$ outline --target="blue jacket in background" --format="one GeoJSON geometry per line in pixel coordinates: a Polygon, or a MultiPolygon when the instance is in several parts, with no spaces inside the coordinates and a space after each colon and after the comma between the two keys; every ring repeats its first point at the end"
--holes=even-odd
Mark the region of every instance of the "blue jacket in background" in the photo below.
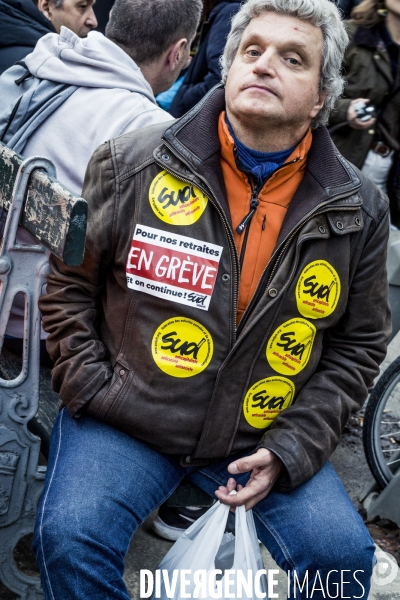
{"type": "Polygon", "coordinates": [[[18,61],[22,60],[25,56],[31,52],[40,38],[50,32],[55,31],[51,23],[38,9],[32,0],[0,0],[0,74],[18,61]]]}
{"type": "Polygon", "coordinates": [[[221,71],[219,59],[223,52],[231,24],[231,19],[238,11],[240,7],[240,2],[229,0],[223,0],[217,4],[211,12],[208,19],[204,24],[198,50],[187,72],[183,83],[176,95],[168,111],[175,117],[180,117],[201,100],[210,89],[221,81],[221,71]]]}

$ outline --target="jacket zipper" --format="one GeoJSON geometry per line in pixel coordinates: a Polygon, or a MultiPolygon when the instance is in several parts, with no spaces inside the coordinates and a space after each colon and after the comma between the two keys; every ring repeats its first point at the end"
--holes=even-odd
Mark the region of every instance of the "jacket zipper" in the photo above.
{"type": "MultiPolygon", "coordinates": [[[[338,195],[319,205],[309,213],[287,237],[275,251],[272,255],[261,276],[255,291],[250,302],[246,308],[238,327],[236,327],[236,319],[238,300],[238,294],[240,271],[240,264],[236,246],[233,237],[230,227],[227,223],[226,218],[223,212],[219,207],[217,202],[213,196],[205,187],[196,183],[195,185],[209,198],[216,209],[222,220],[229,242],[232,254],[234,259],[233,263],[235,280],[234,290],[233,335],[233,342],[235,343],[238,335],[243,328],[245,321],[253,307],[257,303],[256,297],[262,285],[262,281],[269,266],[281,247],[282,249],[276,261],[272,270],[265,289],[268,287],[284,252],[298,230],[313,217],[319,214],[319,209],[330,203],[350,196],[356,192],[361,186],[360,185],[349,192],[345,194],[338,195]]],[[[155,159],[155,161],[158,165],[183,182],[190,185],[194,185],[191,181],[184,178],[155,159]]],[[[169,148],[171,152],[175,153],[174,149],[163,139],[164,145],[169,148]]],[[[355,209],[345,209],[344,207],[340,210],[357,210],[355,209]]],[[[321,214],[328,211],[321,211],[321,214]]],[[[282,165],[281,168],[286,165],[282,165]]]]}
{"type": "MultiPolygon", "coordinates": [[[[332,198],[328,201],[321,204],[311,211],[306,216],[297,226],[282,242],[272,255],[261,276],[258,284],[249,304],[246,308],[237,329],[237,336],[244,327],[245,323],[251,311],[258,302],[258,298],[257,297],[261,288],[266,289],[268,288],[278,267],[282,257],[293,238],[300,229],[312,218],[320,214],[328,213],[331,209],[320,210],[320,209],[333,201],[339,200],[347,197],[353,194],[357,190],[353,190],[352,192],[332,198]],[[262,285],[264,277],[269,266],[278,253],[278,255],[265,286],[262,285]]],[[[354,208],[343,208],[340,209],[344,211],[356,210],[360,207],[354,208]]]]}
{"type": "Polygon", "coordinates": [[[250,209],[249,213],[245,216],[239,225],[237,226],[236,231],[237,233],[242,234],[244,230],[250,222],[256,211],[259,204],[258,199],[258,195],[260,191],[260,186],[254,186],[252,192],[250,204],[250,209]]]}
{"type": "MultiPolygon", "coordinates": [[[[251,220],[256,212],[257,208],[259,204],[258,198],[259,194],[266,183],[266,180],[260,185],[254,185],[252,191],[250,203],[250,209],[248,213],[242,220],[236,229],[236,233],[242,234],[245,229],[245,236],[243,240],[240,256],[239,265],[240,263],[240,269],[242,269],[246,250],[251,220]]],[[[297,163],[300,159],[299,156],[289,163],[285,163],[276,169],[271,175],[272,176],[278,171],[286,167],[291,164],[297,163]]],[[[262,230],[266,229],[265,228],[265,224],[266,218],[264,215],[264,219],[262,225],[262,230]]]]}
{"type": "MultiPolygon", "coordinates": [[[[234,305],[233,318],[232,338],[233,346],[236,341],[236,319],[238,300],[238,292],[240,268],[238,255],[231,229],[222,210],[220,209],[216,200],[210,192],[212,190],[208,190],[203,186],[186,179],[172,170],[167,168],[165,164],[155,160],[156,163],[161,167],[181,181],[190,185],[194,185],[204,193],[209,198],[222,220],[228,239],[233,259],[234,284],[233,289],[234,294],[233,303],[234,305]]],[[[169,148],[171,152],[174,152],[172,148],[163,139],[163,143],[169,148]]]]}
{"type": "Polygon", "coordinates": [[[240,263],[240,271],[243,267],[244,258],[246,250],[248,237],[249,233],[250,225],[252,218],[256,212],[257,208],[259,205],[258,197],[260,190],[260,186],[254,186],[252,192],[250,204],[250,211],[243,219],[236,229],[236,233],[242,234],[245,229],[245,232],[240,254],[239,265],[240,263]]]}

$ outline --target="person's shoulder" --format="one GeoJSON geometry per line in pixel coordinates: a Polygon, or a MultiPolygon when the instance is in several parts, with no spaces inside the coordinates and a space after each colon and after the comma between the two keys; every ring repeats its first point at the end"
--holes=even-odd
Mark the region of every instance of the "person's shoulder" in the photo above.
{"type": "Polygon", "coordinates": [[[363,48],[373,52],[380,42],[382,37],[381,30],[381,22],[371,26],[368,26],[353,20],[344,21],[345,28],[349,36],[349,48],[355,47],[358,49],[363,48]]]}
{"type": "Polygon", "coordinates": [[[236,1],[224,1],[217,4],[211,12],[208,19],[211,22],[216,19],[219,20],[228,17],[239,10],[241,3],[236,1]]]}
{"type": "Polygon", "coordinates": [[[347,166],[348,168],[352,169],[361,181],[361,187],[359,191],[363,202],[362,208],[377,225],[386,215],[389,209],[389,202],[388,198],[376,184],[359,169],[340,155],[342,160],[347,166]]]}
{"type": "Polygon", "coordinates": [[[110,144],[114,159],[118,167],[118,172],[120,177],[124,177],[128,174],[133,175],[140,170],[152,160],[154,151],[162,142],[163,135],[165,131],[174,121],[170,120],[165,122],[156,123],[140,129],[133,130],[110,141],[110,144]]]}

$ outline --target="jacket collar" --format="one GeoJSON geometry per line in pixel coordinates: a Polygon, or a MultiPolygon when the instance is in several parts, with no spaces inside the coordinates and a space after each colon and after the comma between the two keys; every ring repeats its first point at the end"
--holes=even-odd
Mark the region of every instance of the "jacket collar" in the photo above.
{"type": "Polygon", "coordinates": [[[372,27],[358,26],[354,34],[353,42],[358,46],[363,46],[368,48],[381,56],[383,60],[374,60],[374,65],[392,85],[393,81],[392,71],[390,58],[381,32],[381,28],[384,23],[383,21],[372,27]]]}
{"type": "MultiPolygon", "coordinates": [[[[220,160],[220,144],[218,136],[218,121],[221,111],[225,109],[225,90],[221,84],[212,89],[196,106],[165,130],[163,138],[168,146],[211,190],[230,221],[230,216],[220,160]]],[[[359,205],[361,201],[360,197],[355,198],[354,194],[361,186],[361,182],[355,170],[339,153],[333,143],[326,128],[322,127],[313,131],[313,142],[308,157],[306,173],[291,203],[282,228],[281,235],[296,222],[322,203],[339,202],[347,206],[355,203],[359,205]]]]}
{"type": "Polygon", "coordinates": [[[377,48],[382,40],[379,29],[379,26],[367,27],[360,25],[357,29],[354,35],[354,44],[361,46],[366,46],[372,48],[377,48]]]}

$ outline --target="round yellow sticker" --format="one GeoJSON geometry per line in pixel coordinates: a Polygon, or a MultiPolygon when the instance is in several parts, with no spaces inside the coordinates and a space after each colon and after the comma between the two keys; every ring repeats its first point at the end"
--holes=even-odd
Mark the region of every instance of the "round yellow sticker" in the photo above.
{"type": "Polygon", "coordinates": [[[174,377],[183,378],[191,377],[199,374],[209,365],[213,354],[213,341],[209,332],[199,323],[193,320],[182,317],[177,317],[164,321],[155,332],[152,341],[152,356],[158,367],[166,374],[174,377]]]}
{"type": "Polygon", "coordinates": [[[164,170],[159,173],[153,180],[150,186],[149,193],[149,199],[152,209],[158,218],[169,224],[176,225],[189,225],[195,223],[202,215],[208,203],[208,198],[199,189],[192,185],[184,182],[178,179],[164,170]]]}
{"type": "Polygon", "coordinates": [[[267,359],[270,365],[276,372],[286,375],[295,375],[302,371],[307,364],[310,357],[316,333],[316,329],[314,325],[304,319],[298,318],[287,321],[277,328],[267,343],[266,354],[267,359]]]}
{"type": "Polygon", "coordinates": [[[303,270],[297,283],[296,290],[296,298],[298,310],[302,316],[313,319],[317,319],[327,317],[333,313],[336,308],[339,301],[341,289],[341,285],[339,277],[335,269],[327,262],[322,260],[318,260],[308,264],[303,270]]]}
{"type": "Polygon", "coordinates": [[[244,415],[247,421],[252,427],[262,429],[268,427],[279,414],[281,412],[291,405],[295,392],[295,386],[291,381],[283,377],[274,376],[256,382],[248,391],[245,397],[243,407],[244,415]]]}

